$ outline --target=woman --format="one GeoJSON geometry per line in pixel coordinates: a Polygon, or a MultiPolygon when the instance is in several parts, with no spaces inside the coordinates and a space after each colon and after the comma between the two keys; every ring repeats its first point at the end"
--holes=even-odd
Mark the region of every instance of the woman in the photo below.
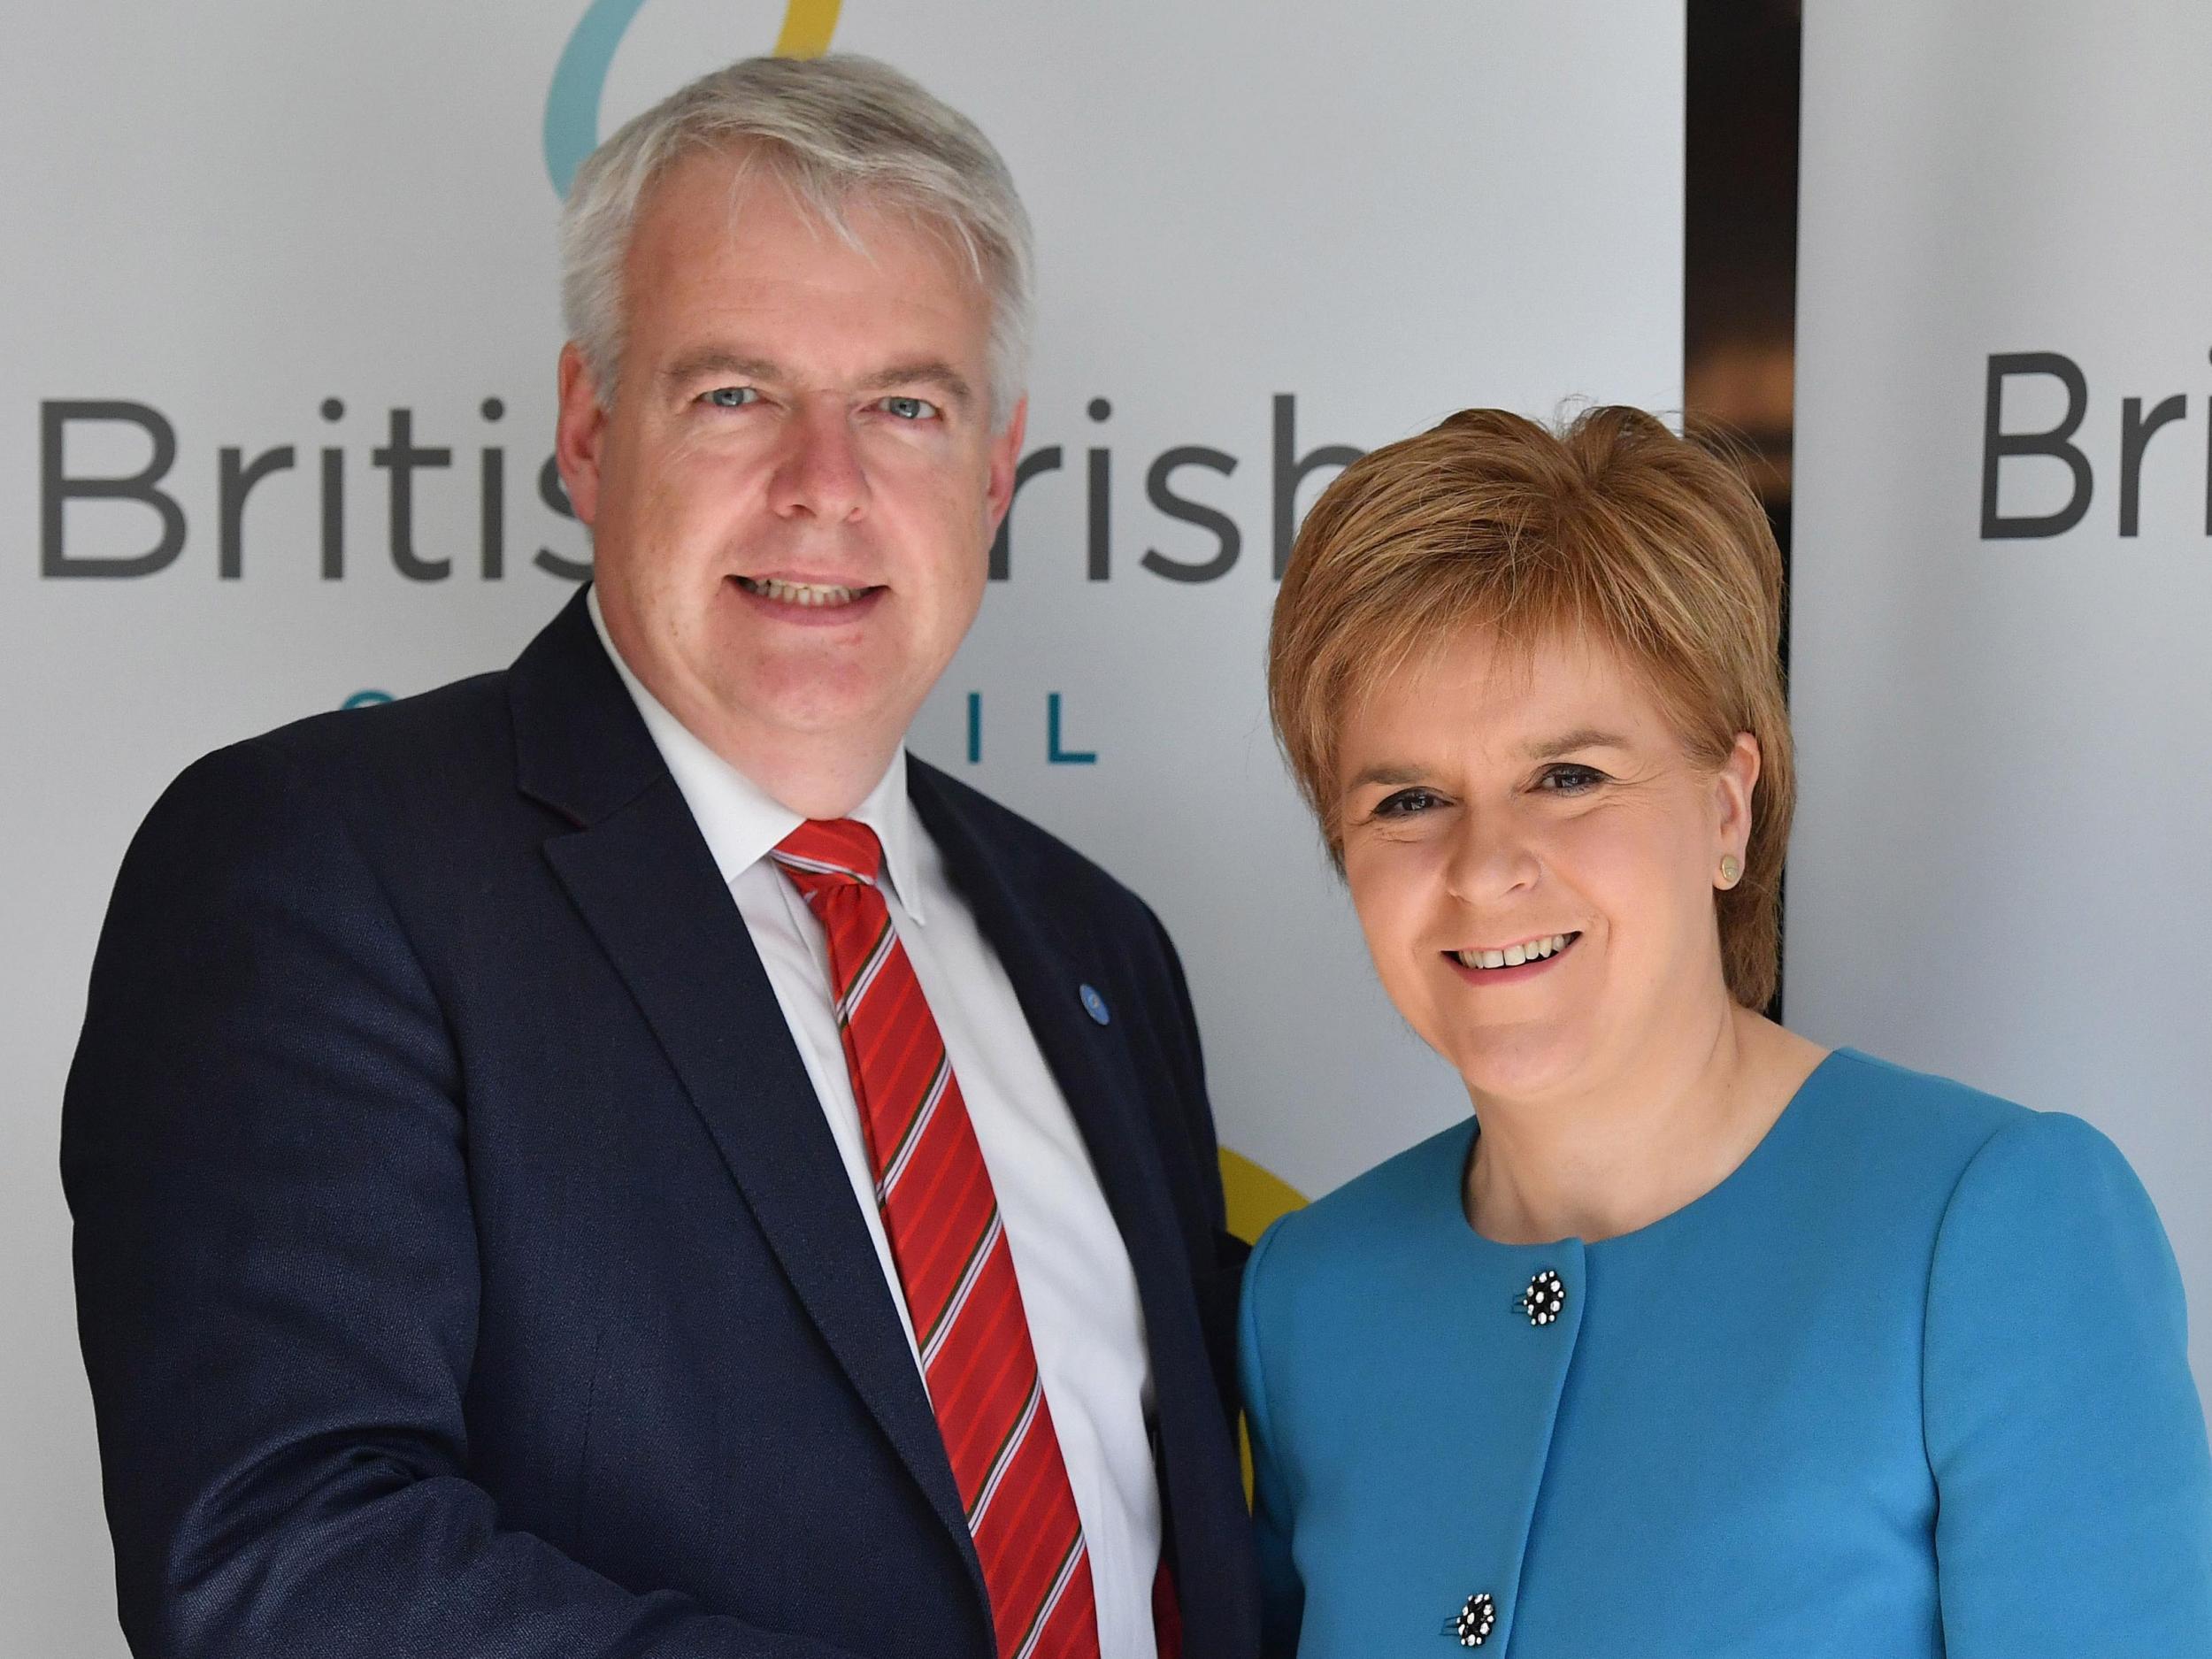
{"type": "Polygon", "coordinates": [[[1306,520],[1274,611],[1270,680],[1278,733],[1346,879],[1381,979],[1402,1015],[1464,1079],[1475,1115],[1271,1228],[1248,1267],[1240,1349],[1274,1653],[1317,1659],[1436,1654],[1457,1644],[1530,1659],[1656,1655],[1968,1659],[2212,1655],[2212,1460],[2185,1356],[2182,1287],[2158,1218],[2121,1155],[2094,1129],[1798,1037],[1761,1017],[1777,982],[1779,879],[1793,804],[1792,749],[1778,669],[1780,561],[1759,508],[1726,468],[1637,411],[1601,408],[1555,434],[1509,413],[1471,410],[1348,468],[1306,520]]]}

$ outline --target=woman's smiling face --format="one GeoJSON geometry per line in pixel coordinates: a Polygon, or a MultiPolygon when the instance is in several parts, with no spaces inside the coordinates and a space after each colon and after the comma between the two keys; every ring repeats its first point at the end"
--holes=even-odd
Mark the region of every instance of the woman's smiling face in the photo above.
{"type": "Polygon", "coordinates": [[[1759,760],[1756,741],[1745,733],[1716,768],[1694,758],[1641,677],[1604,644],[1556,637],[1509,649],[1479,626],[1382,679],[1348,710],[1340,741],[1338,816],[1346,878],[1379,976],[1401,1014],[1483,1096],[1516,1100],[1578,1092],[1633,1074],[1640,1059],[1728,1004],[1713,895],[1723,856],[1743,856],[1759,760]]]}

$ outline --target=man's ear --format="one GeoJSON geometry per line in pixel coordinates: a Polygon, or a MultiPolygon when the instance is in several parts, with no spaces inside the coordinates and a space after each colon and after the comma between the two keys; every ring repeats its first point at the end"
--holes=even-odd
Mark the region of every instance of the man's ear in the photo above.
{"type": "Polygon", "coordinates": [[[607,426],[605,409],[593,375],[577,343],[572,341],[563,346],[558,363],[558,411],[555,455],[558,469],[576,518],[588,528],[595,524],[602,449],[607,426]]]}
{"type": "Polygon", "coordinates": [[[991,438],[987,458],[987,507],[989,530],[994,536],[1010,508],[1026,421],[1027,400],[1025,396],[1018,402],[1003,429],[991,438]]]}

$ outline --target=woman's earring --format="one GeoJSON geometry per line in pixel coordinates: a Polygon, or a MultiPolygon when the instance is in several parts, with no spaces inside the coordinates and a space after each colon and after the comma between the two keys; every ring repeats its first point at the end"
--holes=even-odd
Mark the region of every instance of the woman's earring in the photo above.
{"type": "Polygon", "coordinates": [[[1742,876],[1742,865],[1739,858],[1733,854],[1723,855],[1719,868],[1719,884],[1723,889],[1731,889],[1738,884],[1742,876]]]}

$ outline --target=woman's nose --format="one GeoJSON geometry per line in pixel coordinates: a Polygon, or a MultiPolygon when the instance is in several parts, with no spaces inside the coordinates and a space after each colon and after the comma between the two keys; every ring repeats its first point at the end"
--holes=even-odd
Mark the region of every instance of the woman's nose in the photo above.
{"type": "Polygon", "coordinates": [[[1463,902],[1479,903],[1507,895],[1533,883],[1539,862],[1525,829],[1510,813],[1470,811],[1463,814],[1453,834],[1445,867],[1447,887],[1463,902]]]}

